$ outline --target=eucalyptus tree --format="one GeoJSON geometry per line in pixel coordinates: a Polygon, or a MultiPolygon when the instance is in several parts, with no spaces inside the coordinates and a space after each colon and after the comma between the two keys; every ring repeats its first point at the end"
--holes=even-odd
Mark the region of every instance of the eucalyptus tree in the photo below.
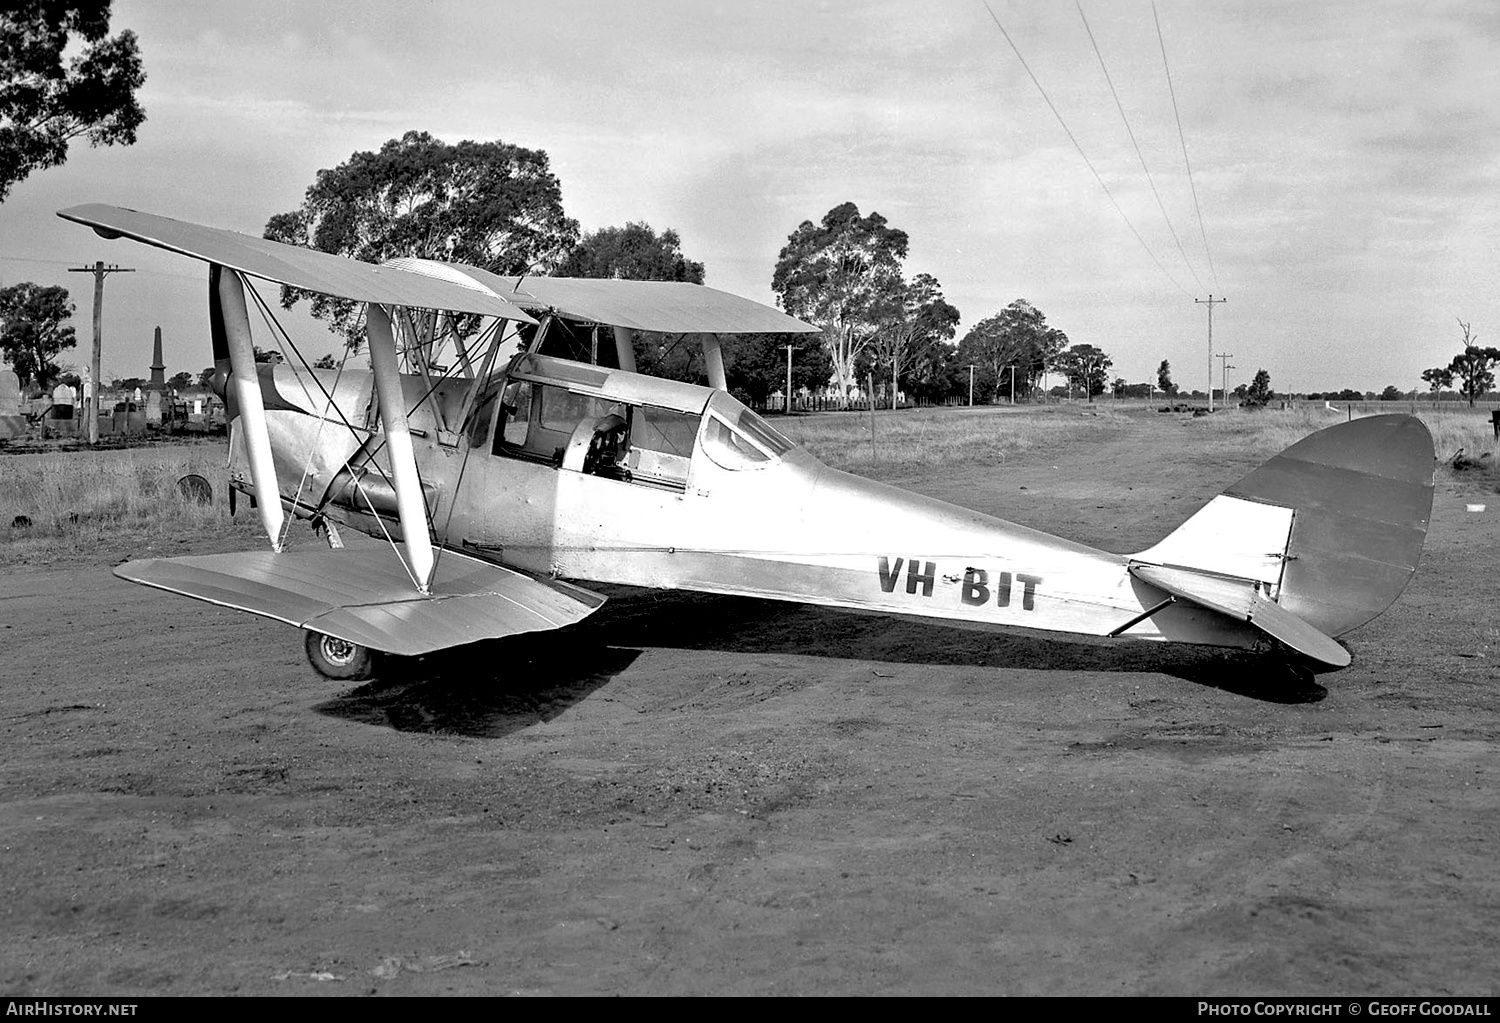
{"type": "Polygon", "coordinates": [[[1493,367],[1500,362],[1500,348],[1479,346],[1471,331],[1471,325],[1460,320],[1459,323],[1463,333],[1464,350],[1454,357],[1447,368],[1448,372],[1461,382],[1460,391],[1467,399],[1470,407],[1494,386],[1495,378],[1493,367]]]}
{"type": "Polygon", "coordinates": [[[1441,390],[1452,387],[1454,380],[1454,374],[1451,367],[1435,367],[1424,370],[1420,377],[1429,384],[1433,396],[1434,406],[1438,403],[1441,390]]]}
{"type": "Polygon", "coordinates": [[[1162,391],[1164,395],[1170,397],[1178,393],[1178,386],[1172,380],[1170,362],[1164,358],[1157,369],[1157,388],[1162,391]]]}
{"type": "Polygon", "coordinates": [[[1104,393],[1109,382],[1108,371],[1113,365],[1112,360],[1104,351],[1090,344],[1075,344],[1055,355],[1051,363],[1052,367],[1065,375],[1069,381],[1083,389],[1089,402],[1093,401],[1094,396],[1104,393]]]}
{"type": "Polygon", "coordinates": [[[1023,395],[1029,393],[1055,357],[1069,342],[1065,333],[1048,325],[1044,314],[1024,299],[1017,299],[1000,312],[980,321],[968,331],[960,342],[956,358],[960,364],[974,364],[988,369],[987,379],[993,382],[996,398],[1011,387],[1023,395]]]}
{"type": "Polygon", "coordinates": [[[76,346],[76,332],[68,322],[75,310],[66,289],[56,285],[39,285],[32,282],[22,282],[0,290],[0,357],[11,366],[23,385],[36,389],[48,389],[56,380],[59,370],[54,360],[61,351],[76,346]]]}
{"type": "Polygon", "coordinates": [[[855,203],[846,202],[830,210],[818,225],[806,220],[790,235],[773,271],[772,286],[784,311],[821,328],[841,400],[846,401],[856,382],[856,362],[877,336],[892,302],[898,299],[904,284],[902,266],[909,245],[906,232],[891,227],[883,216],[874,212],[862,217],[855,203]]]}
{"type": "Polygon", "coordinates": [[[954,336],[960,317],[959,311],[945,300],[939,282],[932,275],[921,273],[909,283],[903,283],[888,297],[883,310],[882,322],[873,339],[871,348],[876,360],[889,368],[891,384],[891,408],[896,409],[901,369],[916,360],[920,352],[929,351],[932,342],[950,339],[954,336]]]}
{"type": "Polygon", "coordinates": [[[63,164],[72,141],[82,136],[91,146],[132,145],[145,114],[135,95],[146,80],[136,35],[128,29],[109,36],[110,0],[72,0],[66,3],[33,1],[0,6],[0,201],[33,171],[63,164]]]}
{"type": "MultiPolygon", "coordinates": [[[[572,251],[579,238],[578,223],[563,214],[560,183],[551,170],[546,153],[499,141],[446,143],[425,132],[414,131],[388,141],[377,152],[357,152],[336,168],[320,170],[298,209],[273,216],[265,227],[265,238],[377,263],[396,257],[414,257],[466,263],[503,275],[548,274],[572,251]]],[[[312,316],[325,320],[354,347],[364,338],[357,302],[283,287],[280,303],[288,309],[304,298],[310,299],[312,316]]]]}
{"type": "Polygon", "coordinates": [[[585,234],[555,270],[557,276],[572,277],[685,282],[703,285],[705,278],[705,264],[687,258],[682,251],[680,235],[670,227],[659,234],[646,223],[631,222],[622,227],[606,227],[585,234]]]}

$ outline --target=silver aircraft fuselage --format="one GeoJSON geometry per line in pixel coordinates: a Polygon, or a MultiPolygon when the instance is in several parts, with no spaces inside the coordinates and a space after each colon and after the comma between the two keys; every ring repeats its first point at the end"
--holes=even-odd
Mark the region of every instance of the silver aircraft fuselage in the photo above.
{"type": "MultiPolygon", "coordinates": [[[[1187,603],[1163,605],[1167,595],[1129,572],[1130,559],[832,468],[788,441],[727,392],[535,355],[522,355],[486,385],[464,421],[441,429],[430,406],[458,405],[439,387],[431,402],[419,402],[422,381],[406,376],[414,450],[436,544],[535,574],[578,580],[751,596],[956,621],[1104,636],[1128,627],[1128,636],[1249,647],[1263,638],[1248,625],[1187,603]],[[605,458],[589,458],[601,424],[616,426],[616,442],[605,458]]],[[[279,480],[304,482],[284,499],[375,536],[400,536],[389,486],[381,480],[379,434],[367,431],[364,443],[316,417],[322,400],[295,388],[290,370],[271,373],[282,401],[267,401],[267,417],[279,480]],[[344,463],[372,466],[354,486],[344,463]]],[[[345,372],[333,394],[343,418],[353,424],[372,419],[369,375],[345,372]]]]}

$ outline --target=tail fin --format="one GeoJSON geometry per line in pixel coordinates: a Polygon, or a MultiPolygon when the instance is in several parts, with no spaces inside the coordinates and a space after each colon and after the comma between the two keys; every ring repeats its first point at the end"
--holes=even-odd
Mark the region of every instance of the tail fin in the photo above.
{"type": "Polygon", "coordinates": [[[1418,565],[1430,517],[1433,494],[1434,448],[1429,430],[1413,416],[1386,415],[1363,418],[1324,429],[1287,448],[1226,490],[1156,546],[1133,557],[1132,562],[1256,582],[1284,610],[1327,636],[1339,636],[1369,621],[1387,609],[1403,591],[1418,565]]]}
{"type": "Polygon", "coordinates": [[[1330,636],[1338,636],[1368,622],[1388,608],[1408,585],[1421,557],[1433,502],[1435,457],[1432,436],[1422,421],[1408,415],[1381,415],[1340,424],[1307,437],[1259,467],[1226,491],[1226,495],[1293,508],[1294,518],[1278,600],[1281,606],[1330,636]]]}

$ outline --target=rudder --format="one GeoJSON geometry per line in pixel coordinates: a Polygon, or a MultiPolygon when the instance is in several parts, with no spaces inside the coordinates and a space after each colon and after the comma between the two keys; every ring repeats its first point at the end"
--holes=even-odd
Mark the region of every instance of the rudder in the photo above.
{"type": "Polygon", "coordinates": [[[1278,454],[1226,490],[1225,496],[1294,510],[1278,599],[1279,605],[1327,635],[1338,636],[1368,622],[1388,608],[1408,585],[1420,559],[1431,514],[1434,487],[1434,449],[1431,434],[1421,421],[1409,415],[1379,415],[1346,422],[1312,434],[1278,454]]]}

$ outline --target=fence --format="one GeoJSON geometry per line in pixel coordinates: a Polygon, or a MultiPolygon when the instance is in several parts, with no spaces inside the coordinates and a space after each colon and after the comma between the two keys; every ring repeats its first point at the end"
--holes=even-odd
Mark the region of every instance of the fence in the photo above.
{"type": "MultiPolygon", "coordinates": [[[[872,399],[868,397],[853,398],[842,401],[834,396],[807,395],[795,395],[792,405],[792,412],[857,411],[870,411],[872,399]]],[[[897,410],[919,408],[948,408],[967,407],[969,403],[966,397],[949,397],[939,401],[902,399],[898,401],[897,410]]],[[[782,395],[772,395],[766,401],[758,403],[740,396],[757,412],[785,413],[785,403],[782,395]]],[[[876,411],[889,411],[891,407],[890,398],[877,395],[872,401],[876,411]]],[[[1026,404],[1055,403],[1058,399],[1048,397],[1029,401],[1017,401],[1017,405],[1026,404]]],[[[974,408],[989,406],[989,402],[975,401],[974,408]]]]}
{"type": "MultiPolygon", "coordinates": [[[[1328,404],[1357,416],[1375,415],[1385,413],[1436,411],[1460,413],[1471,411],[1466,400],[1449,396],[1434,404],[1430,396],[1413,398],[1409,395],[1397,400],[1368,399],[1327,399],[1328,404]]],[[[1091,406],[1103,408],[1124,408],[1207,407],[1207,397],[1179,395],[1169,398],[1162,396],[1117,398],[1108,393],[1095,396],[1091,406]]],[[[869,412],[872,402],[870,397],[851,398],[844,402],[833,396],[803,394],[794,397],[792,412],[856,411],[869,412]]],[[[968,398],[959,396],[938,401],[900,400],[897,409],[968,407],[968,398]]],[[[1029,399],[1016,401],[1017,406],[1089,404],[1081,395],[1073,398],[1036,394],[1029,399]]],[[[1270,409],[1323,408],[1325,399],[1287,398],[1277,396],[1266,407],[1270,409]]],[[[783,413],[785,409],[782,395],[772,395],[762,403],[738,396],[759,413],[783,413]]],[[[1500,397],[1476,401],[1472,411],[1488,414],[1500,409],[1500,397]]],[[[1231,396],[1228,402],[1216,394],[1214,401],[1215,409],[1237,409],[1241,399],[1231,396]]],[[[877,395],[873,400],[875,411],[890,411],[890,398],[877,395]]],[[[1007,407],[1008,402],[995,403],[976,401],[974,407],[1007,407]]]]}

